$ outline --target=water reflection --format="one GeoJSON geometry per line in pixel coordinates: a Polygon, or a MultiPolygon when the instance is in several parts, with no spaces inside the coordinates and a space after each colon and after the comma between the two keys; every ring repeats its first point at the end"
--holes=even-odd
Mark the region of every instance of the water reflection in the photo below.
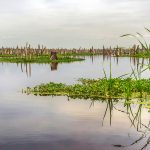
{"type": "Polygon", "coordinates": [[[102,150],[116,150],[117,148],[120,150],[141,150],[145,147],[148,148],[150,134],[149,131],[150,131],[149,114],[145,108],[143,102],[135,104],[122,100],[112,100],[114,99],[96,101],[86,100],[79,100],[67,99],[67,97],[38,97],[31,95],[27,96],[25,95],[18,94],[14,95],[6,96],[0,102],[0,147],[4,150],[21,150],[18,148],[22,147],[21,149],[35,150],[38,144],[37,150],[42,150],[42,146],[46,145],[45,150],[51,149],[52,147],[56,150],[60,149],[65,150],[70,150],[81,149],[86,150],[88,149],[97,150],[101,147],[102,150]]]}
{"type": "MultiPolygon", "coordinates": [[[[106,103],[106,107],[103,113],[104,113],[103,117],[102,118],[102,127],[103,127],[107,126],[107,122],[105,125],[105,119],[108,119],[109,117],[109,125],[112,126],[112,122],[115,117],[116,119],[116,116],[114,114],[113,116],[114,110],[117,111],[118,114],[125,114],[127,117],[130,123],[130,128],[133,127],[137,132],[139,136],[139,137],[128,144],[125,145],[125,144],[116,143],[112,144],[114,147],[119,148],[124,148],[138,150],[142,150],[148,148],[148,147],[150,143],[150,120],[146,119],[148,120],[143,119],[145,115],[145,114],[141,112],[144,112],[145,106],[150,104],[149,100],[145,102],[143,99],[135,99],[132,101],[128,99],[123,100],[121,99],[107,99],[109,100],[103,99],[105,100],[96,101],[98,100],[91,100],[91,102],[89,106],[89,110],[90,109],[95,107],[95,103],[99,102],[106,103]]],[[[148,114],[146,115],[149,115],[149,109],[147,109],[148,114]]],[[[69,97],[68,100],[70,100],[69,97]]]]}
{"type": "MultiPolygon", "coordinates": [[[[25,72],[27,77],[31,77],[32,73],[32,65],[34,64],[28,63],[19,63],[18,62],[17,67],[19,67],[23,73],[25,72]]],[[[56,62],[52,62],[54,63],[50,63],[51,72],[52,71],[57,71],[58,65],[58,63],[56,62]]],[[[3,66],[3,63],[2,64],[3,66]]]]}
{"type": "MultiPolygon", "coordinates": [[[[134,68],[134,69],[138,70],[136,71],[139,72],[147,66],[150,65],[150,59],[142,58],[132,57],[128,57],[130,58],[126,58],[130,60],[130,64],[132,66],[133,64],[134,68]]],[[[101,57],[103,57],[103,63],[108,62],[112,61],[110,62],[116,65],[116,66],[120,64],[118,63],[122,63],[119,61],[123,58],[116,57],[112,57],[103,55],[103,56],[93,56],[85,57],[84,55],[84,59],[89,59],[92,63],[93,64],[95,60],[95,58],[97,59],[101,59],[101,57]]],[[[31,63],[27,64],[17,64],[17,66],[20,66],[21,71],[26,73],[27,77],[31,77],[32,65],[31,63]]],[[[58,67],[58,63],[56,62],[52,62],[54,63],[50,63],[51,72],[52,71],[57,71],[58,67]]],[[[150,71],[150,68],[149,69],[150,71]]]]}
{"type": "MultiPolygon", "coordinates": [[[[31,63],[22,64],[21,62],[20,67],[22,72],[26,72],[27,77],[31,77],[31,71],[32,67],[31,69],[31,63]]],[[[18,63],[17,65],[19,65],[18,63]]]]}
{"type": "MultiPolygon", "coordinates": [[[[144,104],[143,100],[140,99],[136,100],[136,101],[141,104],[132,104],[126,100],[123,103],[123,108],[117,106],[117,102],[118,103],[123,100],[116,100],[110,99],[106,101],[107,103],[103,118],[102,125],[103,127],[104,125],[105,118],[107,113],[109,114],[110,126],[112,125],[112,119],[113,109],[117,110],[119,113],[123,113],[126,114],[131,124],[131,128],[133,126],[136,130],[139,134],[140,132],[140,137],[134,141],[127,145],[114,144],[112,145],[115,147],[126,148],[124,147],[128,148],[132,146],[135,146],[139,144],[141,145],[141,148],[138,148],[138,150],[142,150],[146,148],[150,143],[150,119],[149,121],[147,120],[146,122],[144,121],[142,121],[142,116],[145,116],[142,113],[142,111],[144,104]]],[[[92,102],[93,107],[94,106],[94,102],[92,102]]]]}
{"type": "Polygon", "coordinates": [[[52,64],[51,62],[51,71],[57,70],[58,66],[58,63],[57,62],[53,62],[52,64]]]}
{"type": "MultiPolygon", "coordinates": [[[[129,66],[127,67],[129,67],[133,66],[137,71],[141,70],[147,66],[150,65],[150,59],[146,58],[129,57],[112,57],[108,55],[104,55],[102,56],[80,56],[80,58],[84,58],[86,60],[82,62],[81,62],[78,64],[83,64],[87,62],[87,61],[92,63],[93,67],[94,67],[95,64],[104,66],[104,64],[107,64],[107,67],[109,67],[110,61],[111,59],[111,64],[115,65],[115,67],[122,65],[124,65],[123,61],[125,62],[129,62],[129,66]]],[[[17,65],[23,73],[25,73],[27,77],[31,77],[32,75],[32,69],[34,65],[35,64],[30,63],[24,64],[26,63],[18,63],[17,65]]],[[[69,65],[78,63],[79,62],[66,63],[62,63],[60,64],[56,62],[52,62],[54,63],[46,64],[39,64],[39,68],[41,65],[45,66],[43,65],[47,66],[45,65],[50,65],[50,70],[48,71],[57,71],[58,69],[58,64],[61,65],[66,64],[66,65],[68,64],[69,65]]],[[[3,65],[6,63],[1,63],[1,65],[3,65]]],[[[128,73],[130,72],[125,72],[128,73]]]]}

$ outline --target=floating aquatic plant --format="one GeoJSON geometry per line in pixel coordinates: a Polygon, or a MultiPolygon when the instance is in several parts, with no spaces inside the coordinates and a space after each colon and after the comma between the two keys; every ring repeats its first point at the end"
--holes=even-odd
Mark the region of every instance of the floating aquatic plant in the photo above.
{"type": "Polygon", "coordinates": [[[55,83],[51,82],[47,84],[43,84],[36,86],[33,88],[28,88],[23,92],[30,94],[32,93],[36,95],[46,96],[51,95],[63,95],[68,96],[74,98],[93,99],[99,99],[104,98],[109,99],[114,98],[118,99],[119,98],[128,98],[126,99],[133,98],[145,98],[150,96],[150,79],[142,79],[138,80],[130,78],[111,78],[109,79],[104,78],[100,79],[80,79],[79,83],[74,85],[68,85],[61,83],[55,83]]]}

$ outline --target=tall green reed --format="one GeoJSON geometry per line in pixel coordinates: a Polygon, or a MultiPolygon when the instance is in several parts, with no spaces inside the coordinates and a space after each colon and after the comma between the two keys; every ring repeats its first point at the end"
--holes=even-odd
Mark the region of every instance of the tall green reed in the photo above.
{"type": "MultiPolygon", "coordinates": [[[[141,33],[137,32],[136,32],[135,36],[134,34],[125,34],[120,37],[125,37],[129,36],[135,38],[139,43],[143,51],[144,50],[146,52],[150,52],[150,47],[146,41],[144,37],[141,33]]],[[[150,34],[150,30],[149,29],[145,27],[145,30],[149,32],[150,34]]]]}

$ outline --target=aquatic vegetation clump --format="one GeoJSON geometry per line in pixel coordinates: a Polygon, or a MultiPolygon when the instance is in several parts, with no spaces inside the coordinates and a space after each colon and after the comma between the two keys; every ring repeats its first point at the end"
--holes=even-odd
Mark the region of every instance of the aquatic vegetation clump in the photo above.
{"type": "Polygon", "coordinates": [[[14,55],[0,55],[0,62],[4,62],[15,63],[44,63],[59,62],[70,62],[79,61],[83,61],[84,59],[82,58],[72,57],[59,55],[57,60],[53,60],[49,58],[51,57],[49,55],[33,56],[31,57],[33,58],[27,57],[18,57],[14,55]]]}
{"type": "Polygon", "coordinates": [[[51,82],[47,84],[43,84],[36,86],[32,88],[28,88],[23,92],[30,94],[40,95],[43,96],[54,95],[58,95],[67,96],[73,98],[93,99],[99,99],[103,98],[105,99],[109,99],[128,98],[126,99],[135,98],[148,98],[150,95],[150,79],[140,79],[138,80],[130,78],[125,78],[127,79],[121,78],[112,78],[106,79],[108,78],[103,78],[101,79],[80,79],[78,84],[71,85],[67,85],[62,83],[55,83],[51,82]]]}

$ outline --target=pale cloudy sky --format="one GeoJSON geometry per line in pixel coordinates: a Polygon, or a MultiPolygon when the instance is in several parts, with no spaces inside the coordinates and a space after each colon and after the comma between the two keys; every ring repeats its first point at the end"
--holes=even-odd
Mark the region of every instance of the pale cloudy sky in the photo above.
{"type": "Polygon", "coordinates": [[[150,10],[149,8],[150,4],[150,0],[0,0],[0,45],[9,46],[23,45],[27,42],[31,43],[31,45],[35,46],[38,44],[43,44],[48,47],[65,47],[70,48],[77,47],[91,47],[92,45],[95,47],[102,47],[102,45],[111,46],[131,46],[134,42],[134,40],[129,38],[120,38],[120,35],[128,33],[142,32],[149,41],[149,35],[144,29],[144,27],[150,27],[150,10]]]}

